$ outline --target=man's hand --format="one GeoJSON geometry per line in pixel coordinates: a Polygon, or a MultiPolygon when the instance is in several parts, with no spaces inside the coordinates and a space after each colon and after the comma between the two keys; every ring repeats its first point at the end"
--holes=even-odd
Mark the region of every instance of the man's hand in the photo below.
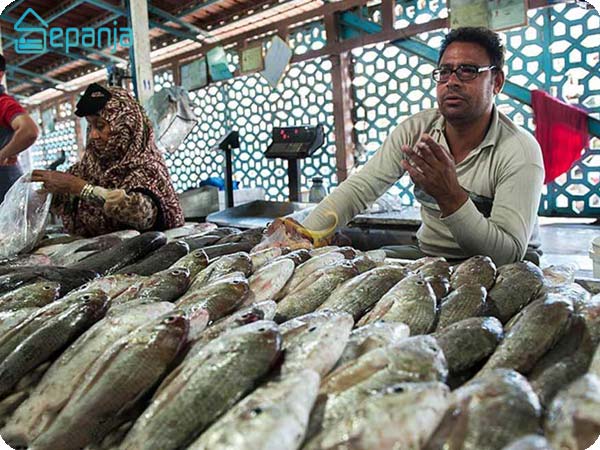
{"type": "Polygon", "coordinates": [[[45,190],[51,193],[58,194],[64,194],[79,195],[82,189],[87,183],[83,180],[73,175],[64,172],[40,170],[33,170],[31,178],[31,182],[42,182],[45,190]]]}
{"type": "Polygon", "coordinates": [[[468,195],[459,184],[454,161],[450,154],[445,150],[427,134],[423,135],[414,149],[406,145],[402,146],[402,152],[409,157],[412,163],[406,160],[401,161],[402,166],[409,174],[413,182],[427,193],[436,199],[441,210],[443,217],[449,216],[458,210],[468,199],[468,195]]]}

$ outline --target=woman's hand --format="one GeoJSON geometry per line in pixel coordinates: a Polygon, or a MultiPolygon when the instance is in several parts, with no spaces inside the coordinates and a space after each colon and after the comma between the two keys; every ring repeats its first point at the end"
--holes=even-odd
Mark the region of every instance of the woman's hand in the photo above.
{"type": "Polygon", "coordinates": [[[64,194],[79,195],[87,182],[71,174],[62,172],[42,170],[33,170],[31,178],[31,182],[39,182],[43,183],[43,188],[47,191],[54,194],[64,194]]]}

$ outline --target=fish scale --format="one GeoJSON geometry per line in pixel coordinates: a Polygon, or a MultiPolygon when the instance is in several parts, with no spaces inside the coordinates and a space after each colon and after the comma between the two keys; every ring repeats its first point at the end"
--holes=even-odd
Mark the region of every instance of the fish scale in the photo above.
{"type": "Polygon", "coordinates": [[[412,335],[426,334],[434,328],[437,318],[437,302],[435,294],[430,284],[420,274],[414,274],[406,277],[393,286],[377,303],[372,310],[361,319],[357,325],[361,326],[381,320],[387,322],[399,322],[407,324],[412,335]]]}
{"type": "Polygon", "coordinates": [[[46,322],[37,330],[21,342],[0,364],[0,397],[4,397],[17,382],[20,378],[66,346],[94,323],[103,317],[108,307],[108,297],[103,291],[92,291],[84,296],[83,300],[72,304],[66,310],[46,322]]]}
{"type": "Polygon", "coordinates": [[[280,323],[295,317],[310,313],[316,310],[331,294],[341,283],[358,275],[358,271],[351,262],[347,262],[337,262],[325,268],[315,272],[306,279],[311,282],[304,288],[299,288],[286,296],[278,303],[275,321],[280,323]]]}
{"type": "Polygon", "coordinates": [[[408,270],[402,267],[389,265],[375,268],[351,279],[339,286],[331,295],[317,310],[323,310],[328,309],[336,311],[344,311],[349,313],[357,320],[373,305],[381,299],[384,294],[402,279],[411,274],[408,270]]]}
{"type": "Polygon", "coordinates": [[[237,329],[222,336],[217,340],[210,343],[191,359],[184,361],[184,366],[178,375],[165,381],[155,395],[150,405],[131,429],[121,446],[121,450],[173,450],[189,444],[219,416],[230,408],[246,393],[253,388],[258,379],[266,374],[279,355],[281,344],[281,338],[276,323],[261,321],[237,329]]]}
{"type": "Polygon", "coordinates": [[[129,409],[160,379],[176,356],[186,338],[188,323],[183,312],[172,311],[161,318],[137,329],[114,344],[94,363],[86,373],[83,383],[78,387],[49,429],[34,441],[31,450],[76,450],[105,437],[108,432],[121,423],[119,416],[129,409]]]}
{"type": "Polygon", "coordinates": [[[137,305],[132,307],[111,309],[105,318],[94,325],[67,349],[53,364],[30,396],[17,410],[1,433],[5,440],[18,446],[28,445],[51,424],[56,416],[65,405],[72,393],[81,382],[85,372],[102,353],[114,342],[134,329],[166,313],[175,307],[170,303],[154,303],[146,305],[137,305]]]}
{"type": "Polygon", "coordinates": [[[460,286],[442,299],[439,321],[436,329],[442,329],[456,322],[472,317],[482,316],[488,314],[487,293],[486,288],[478,284],[466,284],[460,286]]]}

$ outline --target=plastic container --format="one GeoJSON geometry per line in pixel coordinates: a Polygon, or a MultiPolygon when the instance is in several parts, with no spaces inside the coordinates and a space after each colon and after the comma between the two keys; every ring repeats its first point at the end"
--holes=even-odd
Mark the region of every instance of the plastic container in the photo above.
{"type": "Polygon", "coordinates": [[[600,235],[592,240],[589,255],[593,262],[593,274],[594,278],[600,278],[600,235]]]}
{"type": "Polygon", "coordinates": [[[318,203],[322,201],[327,195],[327,190],[323,184],[323,177],[314,177],[312,180],[312,185],[309,192],[309,203],[318,203]]]}

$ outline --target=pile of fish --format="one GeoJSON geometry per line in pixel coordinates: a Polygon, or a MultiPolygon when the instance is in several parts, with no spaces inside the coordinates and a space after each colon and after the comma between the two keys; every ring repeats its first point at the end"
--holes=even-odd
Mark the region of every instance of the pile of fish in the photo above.
{"type": "Polygon", "coordinates": [[[525,261],[496,268],[490,257],[476,256],[453,266],[442,258],[428,257],[413,262],[386,259],[384,252],[332,246],[315,249],[264,248],[261,229],[243,231],[200,223],[164,232],[119,232],[87,240],[61,234],[49,235],[33,253],[0,262],[0,435],[11,447],[38,450],[166,450],[273,449],[578,450],[590,447],[600,435],[600,299],[575,282],[571,268],[554,265],[543,270],[525,261]]]}

